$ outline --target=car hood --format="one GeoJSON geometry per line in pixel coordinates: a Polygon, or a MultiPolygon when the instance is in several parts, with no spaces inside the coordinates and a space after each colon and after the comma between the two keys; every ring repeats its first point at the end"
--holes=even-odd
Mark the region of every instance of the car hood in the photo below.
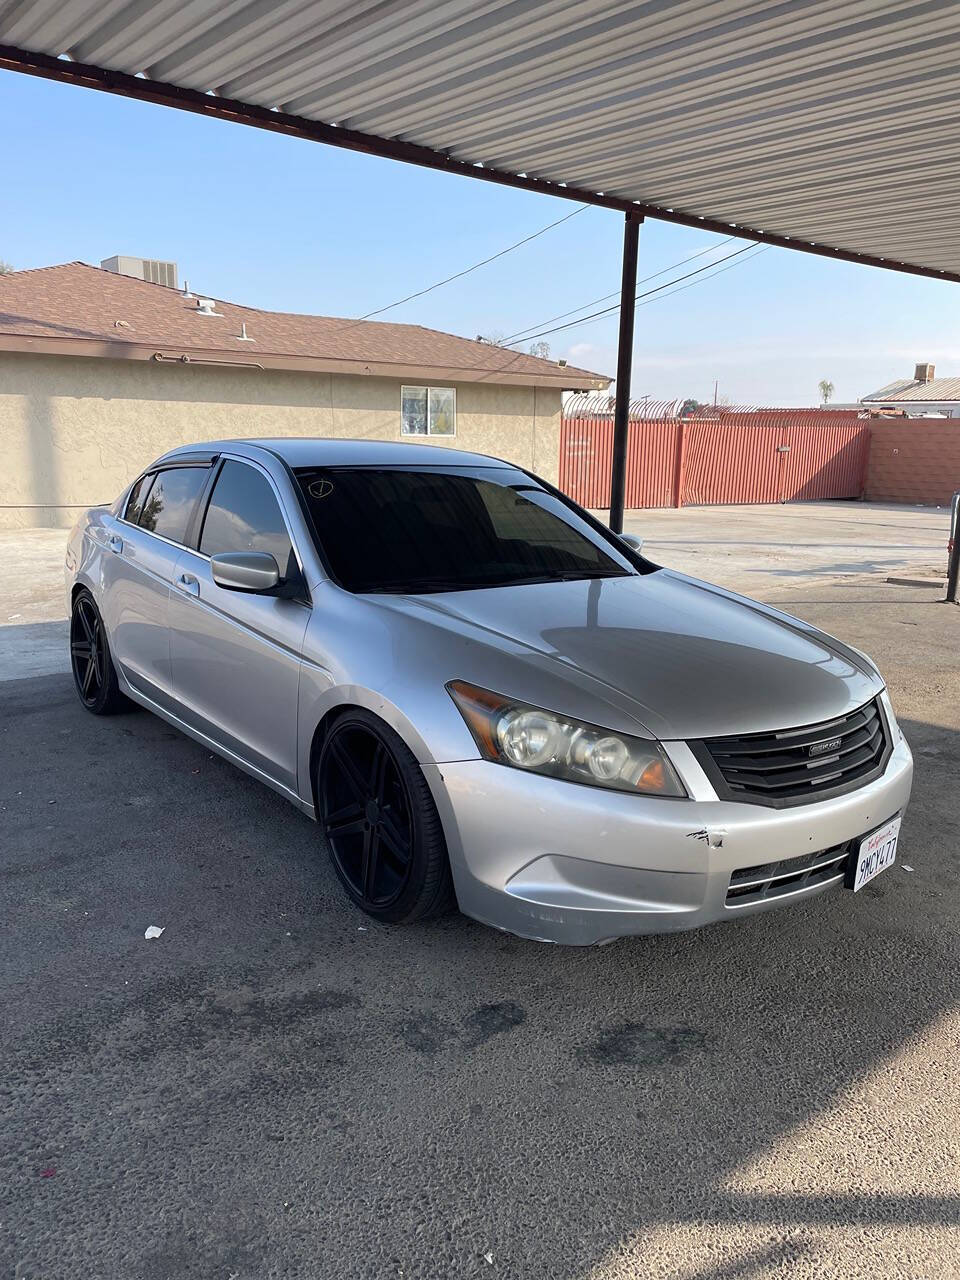
{"type": "Polygon", "coordinates": [[[827,720],[861,706],[883,688],[882,680],[865,657],[795,618],[666,569],[640,576],[534,584],[511,587],[393,598],[394,606],[494,646],[501,642],[506,664],[518,644],[558,665],[572,682],[624,707],[655,737],[670,740],[766,731],[827,720]]]}

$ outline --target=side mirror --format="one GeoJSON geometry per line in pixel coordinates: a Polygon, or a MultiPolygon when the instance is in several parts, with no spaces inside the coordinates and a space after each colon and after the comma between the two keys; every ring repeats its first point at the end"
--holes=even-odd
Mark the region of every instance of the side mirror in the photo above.
{"type": "Polygon", "coordinates": [[[211,570],[214,582],[223,589],[259,593],[272,592],[280,582],[280,571],[276,560],[273,555],[263,552],[242,551],[211,556],[211,570]]]}
{"type": "Polygon", "coordinates": [[[635,535],[628,533],[620,533],[620,538],[629,548],[638,553],[642,552],[643,543],[643,539],[635,535]]]}

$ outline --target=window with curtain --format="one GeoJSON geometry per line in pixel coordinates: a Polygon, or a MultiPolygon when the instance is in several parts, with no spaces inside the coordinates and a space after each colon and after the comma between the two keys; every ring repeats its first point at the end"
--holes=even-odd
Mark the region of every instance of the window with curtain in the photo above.
{"type": "Polygon", "coordinates": [[[454,436],[456,432],[456,405],[455,388],[417,386],[403,386],[401,390],[401,434],[405,436],[454,436]]]}

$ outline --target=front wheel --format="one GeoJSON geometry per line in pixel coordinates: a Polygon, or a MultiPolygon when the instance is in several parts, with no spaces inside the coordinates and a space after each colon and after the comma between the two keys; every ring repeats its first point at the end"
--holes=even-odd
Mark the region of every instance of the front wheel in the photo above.
{"type": "Polygon", "coordinates": [[[431,794],[416,759],[396,733],[370,713],[360,709],[344,712],[330,727],[318,757],[316,783],[318,819],[326,837],[335,870],[351,899],[370,915],[385,922],[404,923],[422,920],[447,912],[455,903],[448,856],[440,820],[431,794]]]}
{"type": "Polygon", "coordinates": [[[83,707],[94,715],[113,714],[123,709],[127,702],[119,687],[102,619],[90,591],[80,590],[73,603],[70,628],[70,644],[71,666],[76,689],[83,707]]]}

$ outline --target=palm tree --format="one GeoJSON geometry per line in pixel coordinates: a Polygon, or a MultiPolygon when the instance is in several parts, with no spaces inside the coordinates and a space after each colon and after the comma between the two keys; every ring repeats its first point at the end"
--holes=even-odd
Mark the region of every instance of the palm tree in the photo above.
{"type": "Polygon", "coordinates": [[[826,406],[831,398],[835,389],[833,383],[826,379],[821,379],[818,384],[818,388],[820,393],[822,405],[826,406]]]}
{"type": "Polygon", "coordinates": [[[13,266],[4,260],[0,259],[0,276],[14,273],[14,269],[13,266]]]}

